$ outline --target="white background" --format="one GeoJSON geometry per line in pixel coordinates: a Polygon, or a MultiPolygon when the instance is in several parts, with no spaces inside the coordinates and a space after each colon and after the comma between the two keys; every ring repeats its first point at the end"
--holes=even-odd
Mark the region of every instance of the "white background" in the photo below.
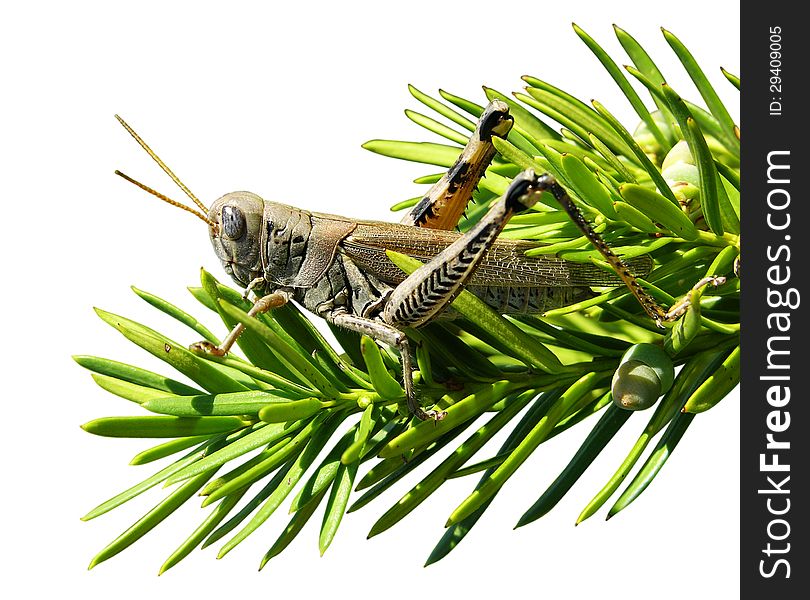
{"type": "Polygon", "coordinates": [[[284,510],[223,560],[215,561],[215,547],[196,553],[158,579],[157,568],[204,514],[190,505],[118,557],[86,572],[90,558],[163,496],[156,490],[88,524],[78,518],[99,502],[153,472],[153,466],[127,467],[128,459],[150,442],[96,438],[79,430],[79,424],[100,416],[135,413],[135,406],[101,391],[69,355],[94,354],[167,371],[94,316],[93,305],[143,321],[189,343],[196,337],[148,307],[128,290],[131,283],[162,296],[217,324],[183,289],[196,283],[200,265],[223,277],[200,221],[151,198],[113,175],[116,167],[181,200],[182,195],[114,121],[113,113],[124,115],[206,204],[225,192],[247,188],[269,199],[352,216],[388,219],[391,203],[420,193],[412,178],[438,170],[386,159],[359,148],[371,138],[435,140],[403,117],[403,108],[421,108],[405,89],[408,82],[433,95],[439,87],[482,102],[481,83],[508,92],[521,88],[520,75],[535,74],[586,100],[596,98],[631,126],[636,120],[610,79],[569,26],[574,20],[625,63],[610,24],[622,25],[648,49],[677,91],[697,98],[657,28],[665,25],[691,49],[736,116],[739,98],[719,72],[720,65],[739,73],[739,11],[737,2],[527,2],[281,3],[275,8],[257,3],[18,3],[0,18],[3,88],[0,98],[3,238],[2,456],[2,595],[7,598],[45,597],[46,593],[81,593],[84,599],[274,596],[466,597],[633,598],[734,598],[739,593],[739,403],[737,394],[696,420],[660,476],[632,507],[606,523],[603,511],[574,529],[576,515],[619,464],[649,416],[638,414],[555,510],[539,522],[512,532],[513,524],[566,463],[592,424],[576,428],[543,446],[511,480],[467,539],[445,560],[424,570],[422,564],[440,535],[447,515],[469,491],[471,480],[452,481],[394,530],[366,542],[366,533],[379,515],[417,480],[412,478],[346,520],[324,558],[317,553],[318,516],[287,551],[257,574],[258,561],[288,520],[284,510]]]}

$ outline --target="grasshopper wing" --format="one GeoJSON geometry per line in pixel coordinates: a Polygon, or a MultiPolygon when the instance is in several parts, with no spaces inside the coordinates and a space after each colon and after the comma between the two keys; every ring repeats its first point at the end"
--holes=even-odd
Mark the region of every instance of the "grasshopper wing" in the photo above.
{"type": "MultiPolygon", "coordinates": [[[[536,242],[498,239],[490,248],[469,282],[469,286],[544,287],[618,286],[622,282],[616,274],[595,264],[574,262],[548,256],[526,257],[525,251],[542,245],[536,242]]],[[[413,227],[381,222],[366,222],[360,221],[356,229],[340,243],[341,251],[363,270],[385,282],[394,285],[404,280],[405,274],[387,258],[385,251],[392,250],[428,262],[461,235],[457,232],[413,227]]],[[[628,261],[628,265],[635,274],[642,277],[652,270],[652,260],[648,255],[628,261]]]]}

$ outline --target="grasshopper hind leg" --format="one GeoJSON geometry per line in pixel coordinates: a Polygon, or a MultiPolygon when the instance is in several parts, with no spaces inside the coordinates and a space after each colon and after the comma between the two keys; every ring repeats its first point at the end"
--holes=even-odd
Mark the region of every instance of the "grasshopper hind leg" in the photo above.
{"type": "MultiPolygon", "coordinates": [[[[691,293],[687,295],[668,310],[664,309],[641,285],[623,260],[619,258],[588,222],[565,191],[550,174],[544,174],[538,178],[537,184],[540,189],[549,191],[559,203],[571,219],[617,274],[622,281],[636,298],[644,310],[656,323],[658,327],[663,328],[663,323],[675,321],[683,315],[689,307],[691,302],[691,293]]],[[[708,285],[718,286],[726,282],[725,277],[717,276],[712,276],[700,280],[691,290],[696,291],[708,285]]]]}
{"type": "Polygon", "coordinates": [[[493,100],[483,111],[475,129],[457,160],[442,177],[401,221],[401,224],[432,229],[452,230],[456,227],[464,211],[471,200],[479,182],[496,153],[492,140],[492,136],[505,138],[513,126],[513,118],[509,113],[509,106],[501,100],[493,100]]]}
{"type": "Polygon", "coordinates": [[[492,205],[486,215],[468,231],[434,257],[412,273],[393,290],[381,314],[382,320],[394,327],[401,326],[419,327],[427,323],[444,311],[470,280],[478,266],[512,215],[528,209],[536,203],[539,197],[538,177],[530,169],[516,177],[505,194],[492,205]]]}

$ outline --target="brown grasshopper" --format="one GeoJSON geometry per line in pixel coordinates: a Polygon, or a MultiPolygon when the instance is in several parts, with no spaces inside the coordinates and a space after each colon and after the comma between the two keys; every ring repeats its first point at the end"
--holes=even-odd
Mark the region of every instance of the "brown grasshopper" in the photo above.
{"type": "MultiPolygon", "coordinates": [[[[233,192],[220,197],[207,209],[119,116],[122,125],[189,197],[200,210],[176,202],[116,170],[117,174],[166,202],[193,213],[207,224],[212,245],[226,272],[248,293],[258,296],[248,315],[255,316],[293,300],[334,325],[369,336],[399,350],[408,409],[419,418],[442,418],[443,413],[422,410],[413,391],[411,353],[403,327],[419,327],[442,315],[457,295],[466,288],[502,314],[542,313],[592,296],[591,286],[613,286],[625,283],[656,323],[675,319],[686,311],[686,301],[665,312],[635,279],[630,267],[643,277],[653,268],[648,255],[625,264],[600,238],[552,176],[526,171],[517,176],[502,197],[493,202],[485,216],[464,234],[453,231],[496,151],[491,136],[506,137],[514,122],[505,103],[496,99],[487,106],[459,159],[399,224],[352,219],[304,210],[265,200],[250,192],[233,192]],[[596,265],[571,262],[548,256],[527,257],[524,252],[540,244],[497,238],[512,215],[532,208],[544,190],[551,193],[616,272],[618,277],[596,265]],[[421,259],[424,265],[407,277],[386,255],[388,249],[421,259]]],[[[236,326],[218,347],[203,341],[191,348],[222,355],[228,352],[243,330],[242,324],[236,326]]]]}

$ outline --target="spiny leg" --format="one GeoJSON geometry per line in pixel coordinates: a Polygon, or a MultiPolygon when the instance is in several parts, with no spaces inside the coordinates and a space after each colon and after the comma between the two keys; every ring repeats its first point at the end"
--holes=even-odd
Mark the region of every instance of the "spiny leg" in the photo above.
{"type": "Polygon", "coordinates": [[[428,322],[446,308],[469,280],[488,250],[513,214],[526,210],[536,203],[542,191],[538,184],[538,177],[529,169],[516,177],[504,195],[494,203],[484,217],[469,230],[432,259],[415,271],[394,289],[381,315],[384,321],[396,327],[403,326],[418,327],[428,322]]]}
{"type": "MultiPolygon", "coordinates": [[[[207,341],[203,341],[192,344],[190,348],[192,351],[208,353],[217,356],[223,356],[227,354],[243,332],[245,328],[242,323],[238,323],[229,333],[223,341],[217,346],[207,341]]],[[[291,295],[285,290],[279,290],[262,297],[257,300],[248,312],[248,316],[253,317],[258,315],[280,307],[289,302],[291,295]]]]}
{"type": "MultiPolygon", "coordinates": [[[[667,311],[644,289],[632,273],[625,262],[616,255],[609,246],[593,228],[573,202],[566,192],[550,174],[544,174],[538,178],[538,185],[541,189],[550,191],[572,220],[610,265],[637,299],[645,311],[656,323],[659,327],[663,327],[662,323],[676,320],[685,313],[691,303],[689,293],[667,311]]],[[[692,289],[698,290],[709,284],[716,286],[720,285],[726,281],[725,277],[715,276],[701,279],[692,289]]]]}
{"type": "Polygon", "coordinates": [[[493,100],[484,110],[472,135],[456,162],[438,182],[432,186],[426,195],[402,220],[401,224],[434,229],[452,230],[456,227],[475,190],[496,152],[492,142],[492,135],[505,138],[511,129],[513,121],[507,104],[500,100],[493,100]]]}
{"type": "Polygon", "coordinates": [[[446,413],[442,411],[431,410],[427,411],[423,410],[416,400],[413,387],[413,369],[407,336],[400,330],[390,325],[377,320],[359,316],[341,310],[324,312],[320,315],[334,325],[368,336],[375,340],[396,348],[400,354],[406,400],[409,411],[422,420],[432,419],[437,420],[443,419],[446,413]]]}

